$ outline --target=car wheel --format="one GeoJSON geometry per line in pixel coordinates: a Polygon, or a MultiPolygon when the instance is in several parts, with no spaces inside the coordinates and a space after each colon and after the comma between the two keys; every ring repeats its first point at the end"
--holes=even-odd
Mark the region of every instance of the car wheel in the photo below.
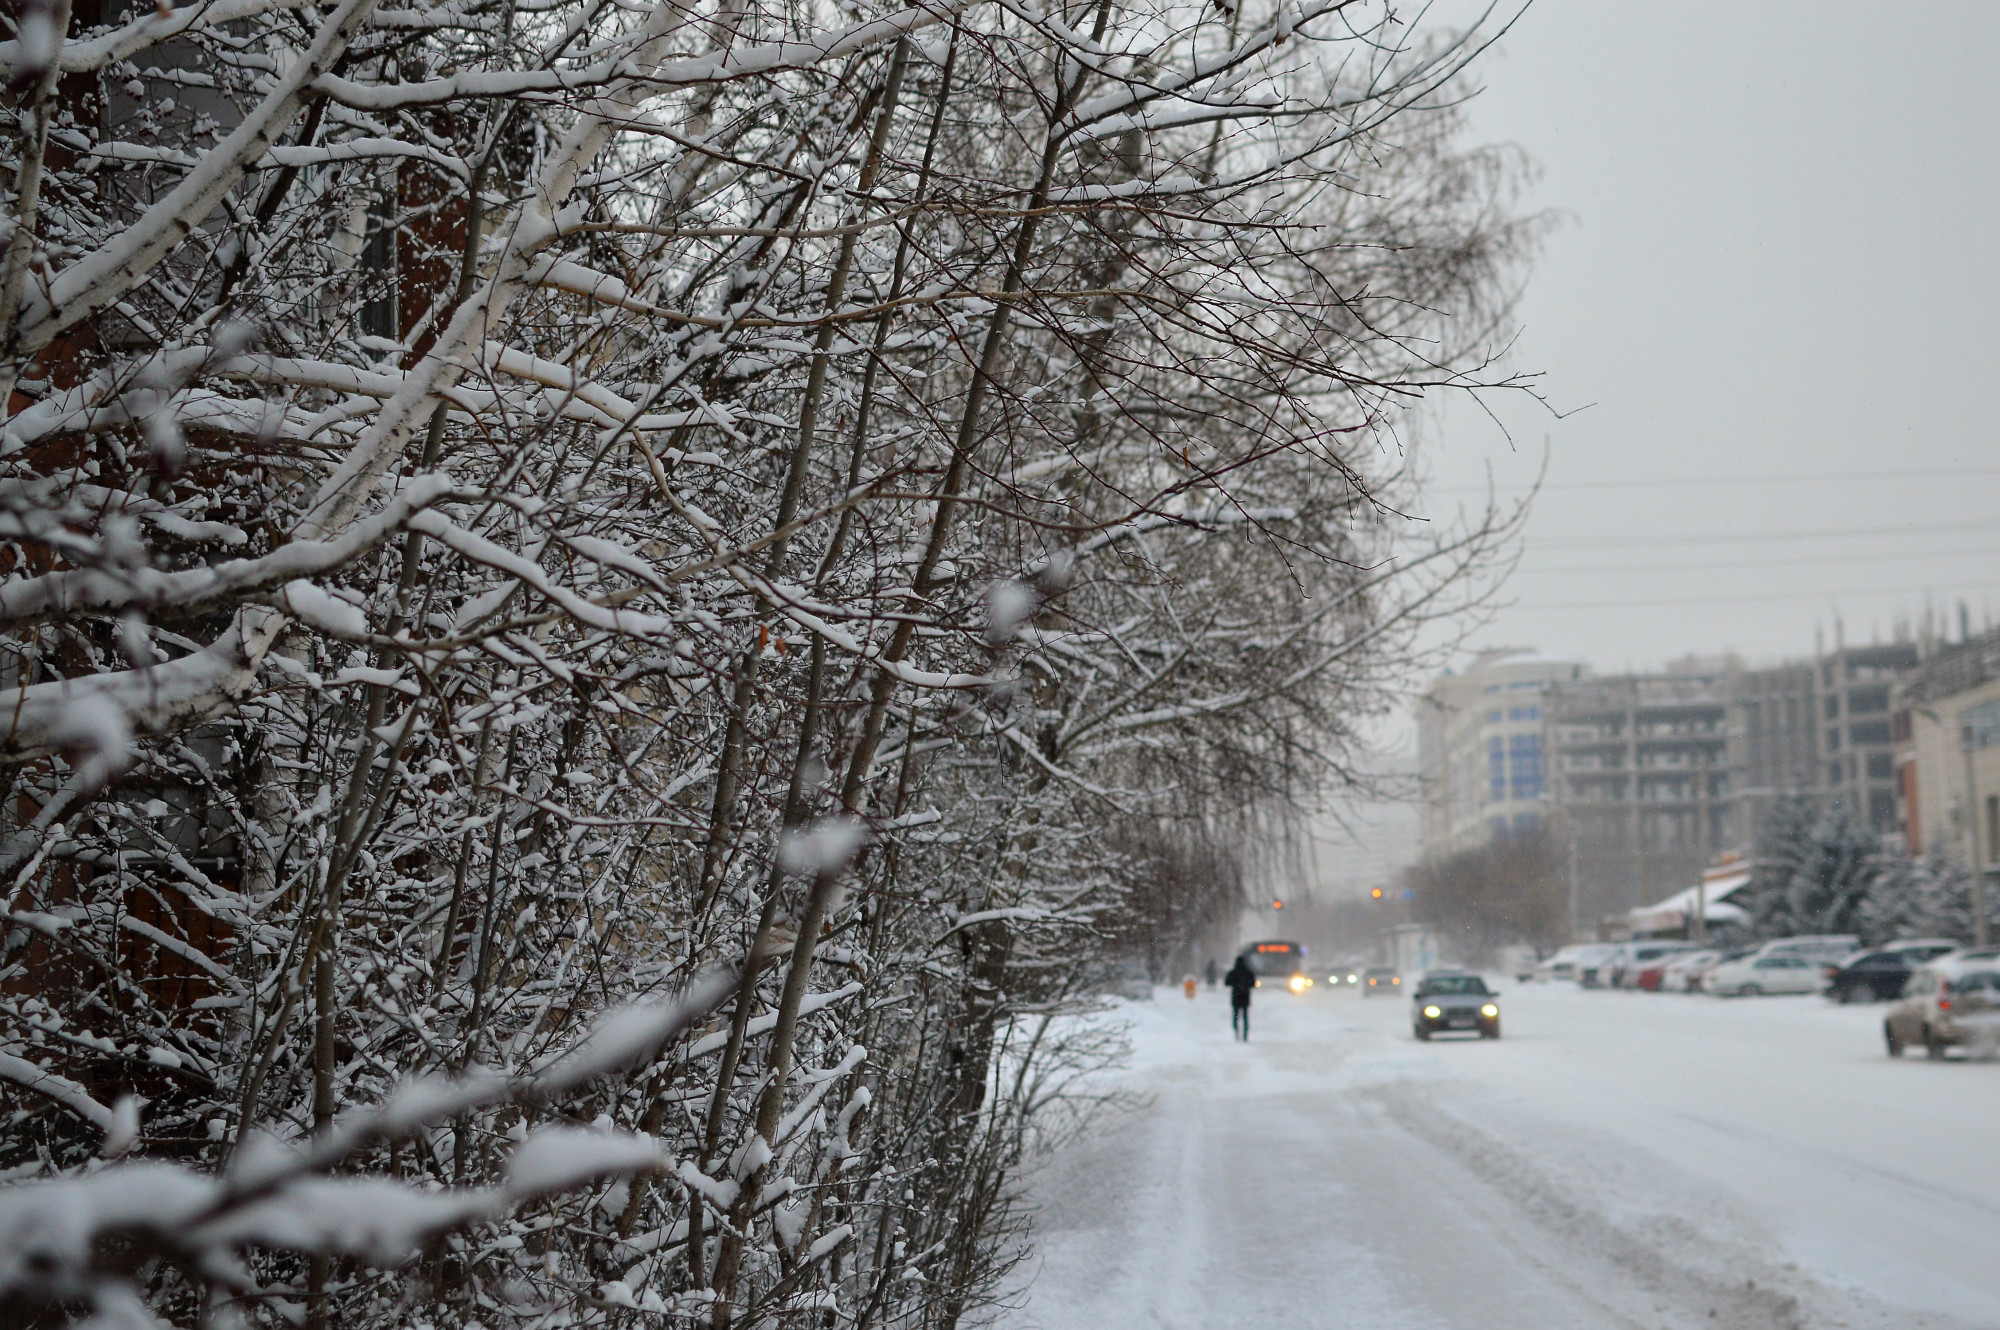
{"type": "Polygon", "coordinates": [[[1858,992],[1852,987],[1839,987],[1834,992],[1835,999],[1842,1005],[1852,1005],[1858,998],[1858,992]]]}
{"type": "Polygon", "coordinates": [[[1481,1030],[1481,1037],[1484,1039],[1489,1039],[1498,1040],[1501,1036],[1500,1026],[1496,1023],[1490,1027],[1481,1030]]]}
{"type": "Polygon", "coordinates": [[[1926,1056],[1932,1060],[1944,1060],[1946,1053],[1946,1046],[1941,1040],[1937,1039],[1930,1027],[1926,1026],[1924,1030],[1924,1041],[1926,1056]]]}
{"type": "Polygon", "coordinates": [[[1904,1051],[1904,1044],[1896,1034],[1892,1023],[1885,1020],[1883,1028],[1885,1044],[1890,1058],[1900,1058],[1904,1051]]]}
{"type": "Polygon", "coordinates": [[[1416,1039],[1420,1041],[1429,1041],[1431,1033],[1427,1028],[1419,1026],[1413,1028],[1413,1034],[1416,1039]]]}
{"type": "Polygon", "coordinates": [[[1747,983],[1740,986],[1737,992],[1739,996],[1750,997],[1761,996],[1763,991],[1760,985],[1753,983],[1747,983]]]}

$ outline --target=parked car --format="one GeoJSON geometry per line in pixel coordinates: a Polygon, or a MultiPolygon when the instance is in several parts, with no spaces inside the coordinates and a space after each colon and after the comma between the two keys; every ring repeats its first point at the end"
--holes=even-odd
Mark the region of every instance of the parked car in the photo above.
{"type": "Polygon", "coordinates": [[[1537,965],[1534,977],[1544,980],[1578,980],[1583,967],[1592,966],[1619,948],[1617,944],[1594,943],[1565,946],[1537,965]]]}
{"type": "Polygon", "coordinates": [[[1838,964],[1826,967],[1828,995],[1839,1002],[1890,1001],[1901,995],[1913,971],[1921,962],[1902,952],[1884,949],[1857,953],[1838,964]]]}
{"type": "Polygon", "coordinates": [[[1961,949],[1961,944],[1951,939],[1939,938],[1924,938],[1892,941],[1883,945],[1880,949],[1899,953],[1912,958],[1913,964],[1919,964],[1961,949]]]}
{"type": "Polygon", "coordinates": [[[1362,972],[1362,980],[1359,986],[1364,997],[1379,995],[1398,994],[1402,993],[1401,977],[1393,967],[1371,966],[1362,972]]]}
{"type": "Polygon", "coordinates": [[[1600,972],[1606,984],[1611,987],[1624,988],[1637,988],[1641,971],[1657,962],[1664,964],[1663,959],[1699,950],[1694,944],[1682,942],[1660,942],[1646,941],[1627,944],[1605,963],[1600,972]]]}
{"type": "Polygon", "coordinates": [[[1709,978],[1718,966],[1739,960],[1751,954],[1756,949],[1749,947],[1738,947],[1721,951],[1711,959],[1702,961],[1691,967],[1688,976],[1688,992],[1708,992],[1709,978]]]}
{"type": "Polygon", "coordinates": [[[1783,955],[1799,956],[1825,964],[1838,962],[1860,950],[1860,939],[1854,935],[1800,935],[1772,940],[1765,943],[1754,953],[1759,957],[1783,955]]]}
{"type": "Polygon", "coordinates": [[[1755,996],[1769,994],[1819,993],[1825,984],[1824,967],[1817,961],[1802,954],[1753,954],[1718,965],[1707,975],[1704,990],[1720,996],[1755,996]]]}
{"type": "Polygon", "coordinates": [[[1722,959],[1722,953],[1711,948],[1682,954],[1668,958],[1663,966],[1658,987],[1661,991],[1680,992],[1696,991],[1698,987],[1696,976],[1698,970],[1702,972],[1722,959]]]}
{"type": "Polygon", "coordinates": [[[1901,997],[1893,1003],[1884,1019],[1884,1040],[1890,1057],[1900,1057],[1906,1047],[1922,1046],[1931,1059],[1942,1059],[1949,1047],[1997,1037],[2000,1025],[2000,964],[1992,960],[1963,961],[1959,956],[1945,956],[1918,968],[1911,976],[1901,997]]]}

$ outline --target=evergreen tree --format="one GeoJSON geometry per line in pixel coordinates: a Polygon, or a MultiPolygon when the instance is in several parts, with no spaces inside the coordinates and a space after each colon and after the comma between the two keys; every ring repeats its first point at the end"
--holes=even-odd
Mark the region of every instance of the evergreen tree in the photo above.
{"type": "Polygon", "coordinates": [[[1879,839],[1845,802],[1835,802],[1817,810],[1802,796],[1781,803],[1766,822],[1766,836],[1761,840],[1752,906],[1759,932],[1768,935],[1859,932],[1881,861],[1879,839]]]}
{"type": "Polygon", "coordinates": [[[1861,934],[1873,946],[1899,938],[1940,937],[1967,940],[1973,936],[1972,876],[1961,867],[1935,854],[1921,858],[1898,855],[1885,857],[1871,880],[1869,893],[1861,913],[1861,934]]]}

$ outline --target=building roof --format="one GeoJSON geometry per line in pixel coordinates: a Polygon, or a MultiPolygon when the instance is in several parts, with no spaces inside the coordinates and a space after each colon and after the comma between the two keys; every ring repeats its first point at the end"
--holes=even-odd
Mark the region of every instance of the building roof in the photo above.
{"type": "Polygon", "coordinates": [[[1747,918],[1747,911],[1728,902],[1728,898],[1750,883],[1751,869],[1741,862],[1705,872],[1703,884],[1688,887],[1652,905],[1639,907],[1628,912],[1626,917],[1633,932],[1654,932],[1683,927],[1696,909],[1698,893],[1707,893],[1702,916],[1707,922],[1734,922],[1747,918]]]}
{"type": "Polygon", "coordinates": [[[2000,628],[1986,632],[1953,646],[1944,648],[1915,668],[1904,682],[1904,695],[1911,701],[1928,702],[1970,690],[2000,675],[2000,628]]]}

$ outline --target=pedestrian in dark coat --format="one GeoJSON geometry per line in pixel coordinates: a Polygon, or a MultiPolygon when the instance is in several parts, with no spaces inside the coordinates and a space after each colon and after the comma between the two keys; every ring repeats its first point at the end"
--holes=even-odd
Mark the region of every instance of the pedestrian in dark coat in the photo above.
{"type": "Polygon", "coordinates": [[[1249,1037],[1249,1016],[1252,991],[1257,987],[1258,978],[1245,956],[1239,956],[1223,982],[1231,991],[1232,1029],[1238,1039],[1247,1041],[1249,1037]]]}

